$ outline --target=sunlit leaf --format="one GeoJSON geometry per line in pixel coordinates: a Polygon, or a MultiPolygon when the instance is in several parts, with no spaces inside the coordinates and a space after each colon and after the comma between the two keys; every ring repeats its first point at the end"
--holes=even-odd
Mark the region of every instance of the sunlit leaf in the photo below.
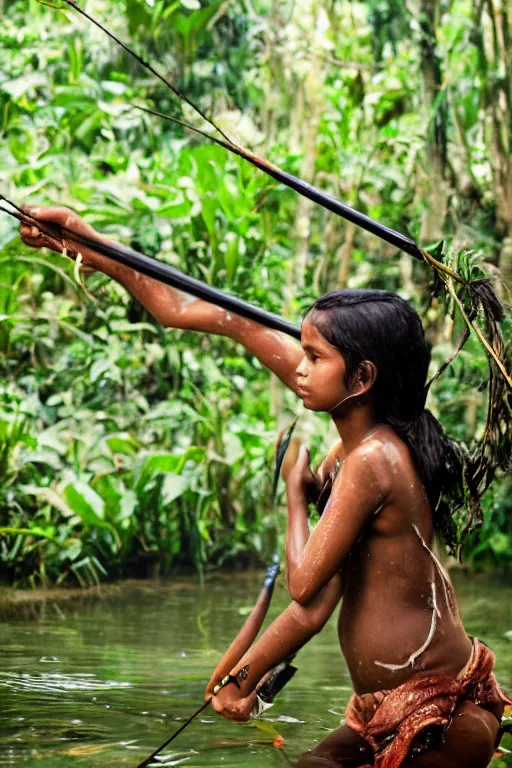
{"type": "Polygon", "coordinates": [[[189,485],[187,478],[173,473],[166,473],[161,486],[161,492],[162,502],[167,505],[171,503],[180,496],[188,489],[189,485]]]}
{"type": "Polygon", "coordinates": [[[79,480],[75,480],[72,484],[70,483],[65,489],[64,496],[69,507],[82,518],[85,524],[90,525],[94,525],[103,520],[105,515],[105,506],[104,501],[86,482],[79,480]]]}

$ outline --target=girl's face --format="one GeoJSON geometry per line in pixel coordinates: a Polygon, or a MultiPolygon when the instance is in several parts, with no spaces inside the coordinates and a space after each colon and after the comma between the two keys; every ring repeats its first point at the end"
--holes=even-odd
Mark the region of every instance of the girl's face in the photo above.
{"type": "Polygon", "coordinates": [[[344,359],[340,352],[327,341],[315,325],[306,319],[302,322],[301,335],[301,342],[304,352],[304,357],[296,370],[298,386],[298,394],[302,399],[306,408],[315,411],[331,411],[350,394],[344,382],[346,368],[344,359]]]}

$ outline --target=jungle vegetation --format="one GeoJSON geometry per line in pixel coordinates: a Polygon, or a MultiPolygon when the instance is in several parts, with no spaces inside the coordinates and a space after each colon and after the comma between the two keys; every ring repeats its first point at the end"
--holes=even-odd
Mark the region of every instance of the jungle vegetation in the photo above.
{"type": "MultiPolygon", "coordinates": [[[[277,432],[299,413],[299,404],[251,358],[229,340],[161,329],[121,287],[96,273],[83,283],[69,260],[23,247],[12,219],[0,216],[0,571],[4,582],[26,585],[77,583],[87,585],[118,576],[165,574],[177,567],[257,563],[269,553],[275,534],[271,497],[273,451],[277,432]]],[[[512,81],[510,57],[512,18],[504,0],[89,0],[81,4],[168,75],[237,141],[426,246],[444,241],[444,258],[484,266],[505,303],[512,285],[512,81]]],[[[188,108],[97,30],[71,11],[54,10],[34,0],[0,0],[0,191],[16,201],[72,206],[97,229],[204,280],[295,321],[316,296],[338,286],[396,289],[418,307],[433,347],[433,371],[450,354],[463,325],[444,293],[434,296],[429,268],[294,194],[215,145],[130,107],[140,103],[199,124],[188,108]]],[[[433,389],[428,403],[453,438],[468,441],[482,433],[488,363],[480,344],[472,338],[433,389]]],[[[485,524],[468,542],[463,560],[473,568],[505,568],[512,563],[511,481],[502,476],[485,496],[485,524]]],[[[301,431],[317,456],[334,439],[326,419],[301,414],[301,431]]]]}

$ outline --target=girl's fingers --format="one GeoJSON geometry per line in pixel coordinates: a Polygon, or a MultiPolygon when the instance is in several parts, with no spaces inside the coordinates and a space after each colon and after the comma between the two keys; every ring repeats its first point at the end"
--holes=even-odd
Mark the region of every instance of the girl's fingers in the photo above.
{"type": "Polygon", "coordinates": [[[224,708],[221,702],[219,701],[217,696],[214,696],[211,700],[212,705],[215,711],[222,715],[224,708]]]}
{"type": "Polygon", "coordinates": [[[216,695],[212,699],[212,705],[215,711],[227,719],[240,722],[247,721],[249,718],[255,703],[255,693],[247,697],[238,701],[226,703],[222,703],[216,695]]]}
{"type": "Polygon", "coordinates": [[[71,222],[72,218],[77,215],[68,208],[62,207],[32,206],[23,206],[23,211],[32,216],[45,221],[66,225],[66,221],[71,222]]]}
{"type": "Polygon", "coordinates": [[[35,228],[38,233],[37,237],[29,233],[31,228],[27,228],[30,230],[28,235],[23,234],[20,229],[21,235],[24,243],[30,247],[39,249],[45,247],[62,254],[63,248],[62,243],[41,233],[35,228]]]}
{"type": "Polygon", "coordinates": [[[256,693],[254,690],[250,695],[243,699],[237,702],[233,706],[233,713],[241,720],[245,721],[249,719],[252,711],[256,702],[256,693]]]}
{"type": "Polygon", "coordinates": [[[88,224],[74,211],[68,208],[64,207],[30,206],[24,206],[23,211],[27,214],[50,224],[58,224],[85,235],[93,237],[97,235],[93,227],[88,224]]]}
{"type": "Polygon", "coordinates": [[[303,445],[301,445],[297,462],[301,467],[305,467],[309,465],[310,457],[309,450],[303,445]]]}
{"type": "Polygon", "coordinates": [[[34,239],[40,237],[41,233],[36,226],[26,225],[22,224],[20,227],[20,234],[23,238],[30,239],[34,239]]]}

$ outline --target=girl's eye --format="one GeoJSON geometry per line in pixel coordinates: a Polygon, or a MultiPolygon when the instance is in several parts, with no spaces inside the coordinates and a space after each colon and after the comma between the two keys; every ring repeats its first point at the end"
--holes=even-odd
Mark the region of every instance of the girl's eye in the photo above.
{"type": "Polygon", "coordinates": [[[314,362],[320,357],[314,353],[309,353],[310,360],[313,362],[314,362]]]}

